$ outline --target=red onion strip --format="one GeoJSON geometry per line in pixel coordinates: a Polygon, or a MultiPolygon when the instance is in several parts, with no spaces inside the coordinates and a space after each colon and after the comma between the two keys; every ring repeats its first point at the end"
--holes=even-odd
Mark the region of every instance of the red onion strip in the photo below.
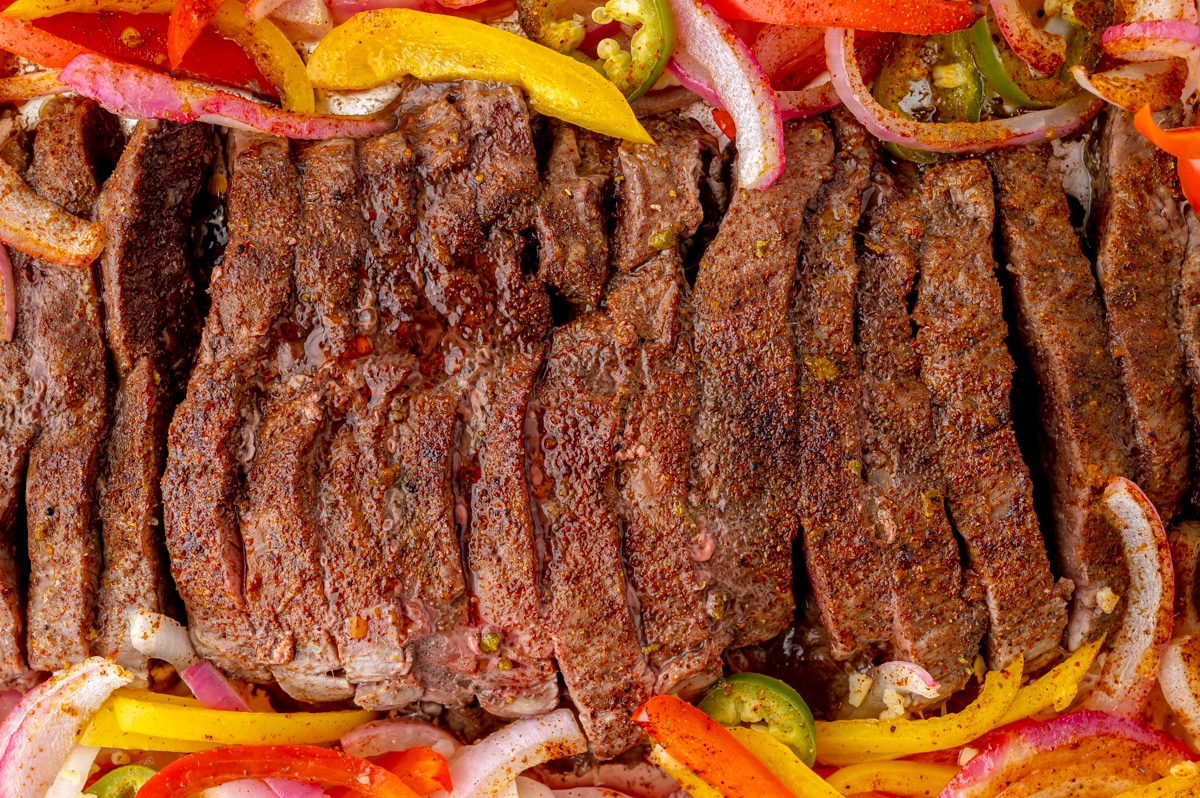
{"type": "Polygon", "coordinates": [[[1177,19],[1159,19],[1155,20],[1131,22],[1106,29],[1101,37],[1101,47],[1107,54],[1133,62],[1158,61],[1173,57],[1183,59],[1188,65],[1189,75],[1181,96],[1187,96],[1195,88],[1200,77],[1200,28],[1193,19],[1189,21],[1177,19]]]}
{"type": "Polygon", "coordinates": [[[1177,102],[1185,84],[1187,75],[1183,65],[1176,60],[1128,64],[1089,76],[1083,66],[1072,67],[1071,72],[1077,83],[1088,92],[1133,114],[1144,105],[1150,105],[1153,110],[1160,110],[1177,102]]]}
{"type": "Polygon", "coordinates": [[[656,764],[644,759],[631,764],[615,762],[602,762],[580,773],[569,771],[546,770],[541,773],[545,782],[557,792],[588,788],[606,788],[642,798],[666,798],[680,789],[678,783],[656,764]]]}
{"type": "Polygon", "coordinates": [[[431,724],[406,718],[390,718],[364,724],[343,735],[340,742],[343,750],[350,755],[366,758],[374,757],[393,751],[401,751],[418,746],[427,746],[448,759],[461,748],[461,744],[450,732],[431,724]]]}
{"type": "Polygon", "coordinates": [[[71,90],[58,80],[59,70],[52,69],[39,72],[0,79],[0,102],[17,102],[48,95],[60,94],[71,90]]]}
{"type": "Polygon", "coordinates": [[[802,90],[783,91],[775,92],[781,114],[785,120],[810,116],[822,113],[842,104],[832,81],[828,80],[802,90]]]}
{"type": "Polygon", "coordinates": [[[1037,71],[1044,75],[1055,74],[1065,64],[1066,52],[1066,39],[1062,36],[1048,32],[1035,26],[1019,0],[991,0],[991,6],[1001,33],[1015,54],[1037,71]]]}
{"type": "Polygon", "coordinates": [[[1190,634],[1173,639],[1164,653],[1158,676],[1158,682],[1164,698],[1178,721],[1196,741],[1200,741],[1200,634],[1190,634]]]}
{"type": "Polygon", "coordinates": [[[675,13],[677,30],[677,50],[705,68],[713,91],[736,124],[738,153],[737,172],[738,182],[744,188],[762,189],[771,185],[782,172],[784,165],[783,122],[770,82],[748,47],[730,26],[703,0],[670,0],[675,13]]]}
{"type": "Polygon", "coordinates": [[[17,300],[12,266],[7,249],[4,245],[0,243],[0,303],[2,303],[3,317],[0,327],[0,342],[11,342],[15,333],[17,300]]]}
{"type": "Polygon", "coordinates": [[[103,231],[100,225],[74,216],[55,203],[39,197],[7,162],[0,158],[0,241],[37,259],[72,266],[88,266],[102,252],[104,245],[103,231]]]}
{"type": "Polygon", "coordinates": [[[1173,628],[1174,574],[1167,537],[1155,507],[1139,488],[1127,479],[1117,478],[1110,482],[1103,495],[1105,506],[1121,536],[1130,575],[1130,586],[1121,620],[1115,633],[1110,639],[1110,648],[1098,681],[1084,702],[1084,707],[1117,715],[1135,716],[1140,713],[1155,683],[1163,650],[1171,638],[1173,628]]]}
{"type": "Polygon", "coordinates": [[[831,28],[826,31],[826,50],[832,81],[842,101],[855,117],[877,138],[923,151],[960,153],[983,152],[1000,147],[1010,147],[1034,141],[1058,138],[1076,129],[1091,119],[1103,105],[1101,101],[1084,94],[1052,109],[1032,112],[1014,117],[974,123],[924,123],[909,119],[898,113],[885,109],[876,102],[864,82],[854,51],[854,32],[845,29],[831,28]]]}

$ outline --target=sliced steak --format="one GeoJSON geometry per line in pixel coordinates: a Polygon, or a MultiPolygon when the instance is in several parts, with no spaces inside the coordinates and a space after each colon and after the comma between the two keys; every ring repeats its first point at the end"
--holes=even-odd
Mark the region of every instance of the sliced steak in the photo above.
{"type": "Polygon", "coordinates": [[[164,606],[164,553],[160,480],[165,463],[167,429],[174,403],[173,393],[185,377],[199,332],[189,254],[191,208],[214,156],[214,134],[207,125],[182,126],[166,122],[140,121],[100,198],[96,216],[106,229],[106,249],[100,260],[107,338],[118,380],[101,484],[100,511],[104,544],[104,567],[98,599],[98,635],[92,651],[115,659],[144,680],[149,659],[134,648],[128,632],[129,618],[140,610],[160,613],[164,606]]]}
{"type": "Polygon", "coordinates": [[[1200,454],[1195,450],[1200,443],[1200,360],[1200,220],[1190,208],[1185,213],[1188,235],[1187,248],[1181,270],[1178,310],[1180,342],[1190,383],[1190,403],[1192,431],[1192,463],[1191,486],[1187,499],[1188,509],[1193,516],[1200,512],[1200,454]]]}
{"type": "Polygon", "coordinates": [[[603,139],[597,135],[554,120],[551,124],[551,150],[540,190],[535,219],[539,245],[538,277],[572,305],[585,309],[596,307],[599,303],[607,276],[609,252],[604,211],[605,193],[610,178],[603,139]]]}
{"type": "Polygon", "coordinates": [[[1001,288],[996,278],[991,237],[995,202],[986,166],[979,160],[962,160],[932,167],[924,173],[920,193],[926,228],[921,250],[917,305],[912,316],[918,326],[917,349],[922,359],[921,376],[931,395],[934,425],[951,518],[967,547],[970,566],[978,575],[986,592],[991,624],[984,642],[990,667],[1002,668],[1022,653],[1030,662],[1059,644],[1066,620],[1062,591],[1056,588],[1034,512],[1030,476],[1020,454],[1012,427],[1009,398],[1014,364],[1006,346],[1007,327],[1002,316],[1001,288]]]}
{"type": "MultiPolygon", "coordinates": [[[[28,614],[28,663],[36,670],[52,671],[88,657],[94,633],[95,603],[101,563],[95,489],[108,422],[106,358],[99,293],[93,270],[59,266],[14,256],[14,269],[22,270],[33,296],[31,316],[17,321],[27,325],[30,338],[29,380],[45,386],[41,401],[39,430],[29,454],[26,493],[27,526],[31,569],[28,614]]],[[[28,181],[40,196],[58,203],[75,215],[90,217],[103,181],[115,161],[121,143],[117,120],[86,99],[54,100],[42,110],[28,181]]]]}
{"type": "Polygon", "coordinates": [[[257,660],[260,639],[250,620],[243,582],[244,558],[236,508],[243,470],[255,454],[261,416],[258,394],[268,354],[267,341],[296,335],[278,324],[292,298],[292,272],[300,220],[298,180],[284,140],[234,136],[230,144],[236,148],[228,197],[229,239],[222,264],[214,271],[211,288],[213,304],[205,326],[198,364],[191,375],[186,399],[179,406],[170,427],[167,467],[163,482],[166,535],[174,580],[187,609],[190,633],[201,654],[229,672],[258,680],[268,679],[268,672],[257,660]]]}
{"type": "Polygon", "coordinates": [[[1181,199],[1172,157],[1153,146],[1135,130],[1131,114],[1115,110],[1107,114],[1101,139],[1101,156],[1104,178],[1098,217],[1099,238],[1095,266],[1104,306],[1110,343],[1133,428],[1132,455],[1138,482],[1168,522],[1179,512],[1188,481],[1190,437],[1185,393],[1187,386],[1182,353],[1177,339],[1179,282],[1187,234],[1180,210],[1181,199]]]}
{"type": "Polygon", "coordinates": [[[1124,596],[1129,584],[1120,538],[1102,510],[1101,495],[1110,478],[1128,475],[1128,416],[1120,393],[1117,368],[1107,348],[1104,315],[1090,262],[1082,256],[1072,225],[1060,174],[1048,144],[996,152],[989,160],[995,178],[1003,244],[1008,260],[1007,271],[1017,311],[1018,330],[1039,383],[1044,465],[1050,480],[1059,572],[1074,582],[1066,641],[1069,650],[1111,630],[1119,616],[1110,604],[1096,601],[1098,595],[1124,596]]]}
{"type": "Polygon", "coordinates": [[[795,299],[796,351],[800,390],[797,432],[799,506],[808,576],[836,656],[845,659],[869,653],[889,638],[888,612],[877,603],[889,591],[874,528],[866,512],[862,441],[863,418],[861,377],[854,346],[855,298],[859,272],[854,239],[864,192],[868,186],[875,156],[864,131],[845,112],[832,114],[837,148],[832,179],[823,185],[805,220],[799,283],[795,299]]]}
{"type": "Polygon", "coordinates": [[[772,637],[790,622],[793,612],[791,544],[799,528],[791,487],[800,396],[790,320],[798,246],[805,208],[831,173],[834,137],[817,119],[789,124],[785,130],[787,168],[777,184],[764,191],[735,190],[720,231],[701,260],[695,294],[695,343],[700,370],[699,407],[692,448],[693,509],[698,519],[697,545],[713,552],[703,564],[701,576],[708,586],[708,612],[728,629],[735,645],[747,645],[772,637]]]}
{"type": "MultiPolygon", "coordinates": [[[[616,465],[617,505],[623,525],[626,569],[640,615],[642,639],[655,679],[655,691],[695,696],[721,674],[720,654],[729,638],[713,632],[696,560],[705,553],[693,546],[696,527],[688,512],[691,436],[698,400],[691,326],[691,298],[678,246],[661,240],[655,254],[633,271],[617,274],[610,283],[607,304],[613,323],[613,337],[626,379],[621,387],[623,410],[616,465]]],[[[629,219],[650,215],[661,196],[686,198],[670,206],[672,210],[686,209],[681,218],[664,217],[662,223],[680,243],[695,234],[700,219],[696,212],[704,151],[716,145],[695,123],[653,124],[657,147],[620,143],[617,166],[622,177],[617,218],[629,219]]],[[[618,226],[618,237],[643,231],[618,226]]]]}
{"type": "Polygon", "coordinates": [[[891,635],[897,656],[923,666],[943,687],[943,695],[961,687],[967,678],[987,622],[986,607],[969,600],[961,569],[958,545],[945,508],[946,487],[939,462],[933,427],[930,393],[921,380],[908,303],[917,276],[918,252],[924,228],[917,192],[877,164],[874,178],[880,199],[869,215],[863,241],[858,292],[858,341],[862,367],[864,421],[863,468],[868,487],[865,502],[869,517],[873,520],[891,600],[891,635]]]}

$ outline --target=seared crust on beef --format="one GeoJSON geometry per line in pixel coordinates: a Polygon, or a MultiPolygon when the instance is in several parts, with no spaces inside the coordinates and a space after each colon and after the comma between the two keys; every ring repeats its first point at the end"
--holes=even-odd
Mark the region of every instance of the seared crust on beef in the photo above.
{"type": "Polygon", "coordinates": [[[1052,162],[1049,144],[996,152],[988,159],[996,179],[998,208],[1009,279],[1017,311],[1017,327],[1038,380],[1042,423],[1044,470],[1050,480],[1059,572],[1074,582],[1066,641],[1069,650],[1109,631],[1120,616],[1097,605],[1097,594],[1106,588],[1123,597],[1129,585],[1119,534],[1109,525],[1100,497],[1110,478],[1129,474],[1127,429],[1129,421],[1119,389],[1117,369],[1107,350],[1103,311],[1089,262],[1082,255],[1071,222],[1059,171],[1052,162]]]}

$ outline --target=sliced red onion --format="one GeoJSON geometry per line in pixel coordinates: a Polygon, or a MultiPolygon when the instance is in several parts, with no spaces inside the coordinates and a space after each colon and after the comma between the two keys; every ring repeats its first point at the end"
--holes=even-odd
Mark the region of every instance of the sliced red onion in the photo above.
{"type": "Polygon", "coordinates": [[[76,745],[59,771],[53,783],[43,798],[78,798],[88,779],[92,767],[101,749],[97,747],[76,745]]]}
{"type": "MultiPolygon", "coordinates": [[[[513,783],[514,777],[527,769],[552,759],[584,753],[587,743],[571,710],[561,709],[542,716],[519,719],[493,733],[478,743],[461,748],[450,764],[450,775],[453,786],[452,798],[494,798],[513,783]]],[[[435,793],[435,798],[445,798],[446,792],[435,793]]]]}
{"type": "Polygon", "coordinates": [[[263,779],[265,783],[277,798],[328,798],[327,793],[318,785],[283,779],[263,779]]]}
{"type": "Polygon", "coordinates": [[[1107,54],[1134,62],[1159,61],[1169,58],[1181,58],[1188,64],[1189,76],[1182,96],[1186,96],[1195,88],[1200,75],[1200,28],[1194,19],[1187,21],[1176,19],[1157,19],[1150,21],[1139,21],[1113,26],[1105,30],[1101,37],[1101,47],[1107,54]]]}
{"type": "Polygon", "coordinates": [[[854,52],[854,32],[845,29],[831,28],[826,31],[826,49],[832,81],[842,101],[851,112],[875,137],[923,151],[960,153],[981,152],[1064,136],[1090,120],[1102,108],[1102,101],[1083,94],[1053,109],[1032,112],[1009,118],[973,123],[927,123],[915,121],[879,106],[864,83],[854,52]]]}
{"type": "Polygon", "coordinates": [[[694,62],[693,69],[703,68],[708,84],[736,125],[738,157],[737,168],[738,183],[745,188],[762,189],[772,185],[782,172],[784,165],[783,120],[768,78],[750,50],[731,27],[703,0],[671,0],[677,27],[677,54],[682,53],[694,62]]]}
{"type": "Polygon", "coordinates": [[[20,701],[23,694],[17,690],[8,690],[0,693],[0,724],[6,718],[13,709],[20,701]]]}
{"type": "MultiPolygon", "coordinates": [[[[633,764],[625,764],[614,762],[602,762],[581,773],[542,771],[546,783],[557,792],[568,792],[580,789],[603,788],[641,798],[666,798],[679,790],[679,784],[655,763],[642,759],[633,764]]],[[[568,798],[613,798],[610,796],[581,796],[568,796],[568,798]]]]}
{"type": "MultiPolygon", "coordinates": [[[[1179,525],[1172,530],[1169,536],[1172,547],[1172,558],[1175,568],[1176,602],[1176,635],[1200,633],[1200,566],[1200,522],[1187,522],[1179,525]]],[[[1200,226],[1193,215],[1189,215],[1189,227],[1195,232],[1200,226]]]]}
{"type": "Polygon", "coordinates": [[[343,750],[351,755],[363,758],[369,758],[395,751],[400,751],[419,746],[429,747],[449,760],[462,746],[453,734],[442,728],[428,723],[407,718],[390,718],[370,722],[357,727],[343,736],[340,741],[343,750]]]}
{"type": "Polygon", "coordinates": [[[704,66],[688,54],[677,50],[668,65],[668,69],[682,85],[693,92],[714,107],[724,109],[724,104],[711,85],[711,77],[704,66]]]}
{"type": "Polygon", "coordinates": [[[1044,76],[1054,74],[1065,64],[1066,52],[1066,41],[1064,37],[1044,30],[1035,25],[1019,0],[991,0],[991,6],[1001,33],[1016,55],[1044,76]]]}
{"type": "Polygon", "coordinates": [[[925,669],[914,663],[903,661],[889,661],[875,667],[873,677],[876,685],[898,690],[929,699],[938,698],[940,685],[925,669]]]}
{"type": "Polygon", "coordinates": [[[325,0],[286,0],[271,13],[271,19],[290,40],[317,41],[332,29],[333,23],[331,12],[325,0]]]}
{"type": "Polygon", "coordinates": [[[1158,676],[1158,683],[1164,698],[1178,721],[1195,741],[1200,741],[1200,634],[1192,634],[1178,637],[1171,642],[1164,653],[1158,676]]]}
{"type": "Polygon", "coordinates": [[[3,317],[0,323],[0,342],[11,342],[15,333],[16,317],[16,305],[17,301],[13,271],[7,248],[0,243],[0,305],[2,305],[3,317]]]}
{"type": "Polygon", "coordinates": [[[250,711],[250,707],[243,696],[224,674],[209,662],[200,660],[180,673],[182,679],[199,702],[207,708],[231,711],[250,711]]]}
{"type": "MultiPolygon", "coordinates": [[[[1070,767],[1089,760],[1105,760],[1118,768],[1134,766],[1165,775],[1171,767],[1195,757],[1180,741],[1137,720],[1081,709],[1045,723],[1020,722],[1010,731],[1001,735],[964,765],[941,794],[941,798],[988,798],[1034,774],[1070,767]]],[[[1022,795],[1032,794],[1017,788],[1013,791],[1022,795]]]]}
{"type": "Polygon", "coordinates": [[[555,793],[547,786],[542,782],[523,776],[518,776],[513,780],[517,791],[518,798],[555,798],[555,793]]]}
{"type": "Polygon", "coordinates": [[[244,14],[246,18],[255,21],[261,20],[269,15],[281,6],[285,4],[289,0],[247,0],[244,7],[244,14]]]}
{"type": "Polygon", "coordinates": [[[1072,67],[1071,72],[1078,84],[1092,94],[1133,114],[1144,105],[1150,105],[1153,110],[1160,110],[1178,102],[1187,80],[1187,70],[1178,59],[1128,64],[1088,76],[1084,67],[1079,65],[1072,67]]]}
{"type": "Polygon", "coordinates": [[[809,62],[820,65],[816,72],[822,71],[824,64],[824,29],[819,27],[766,25],[754,39],[752,50],[755,57],[765,73],[774,81],[781,75],[796,68],[798,64],[809,62]]]}
{"type": "Polygon", "coordinates": [[[827,80],[814,86],[800,90],[784,91],[775,92],[780,112],[784,120],[811,116],[823,113],[841,104],[841,100],[831,80],[827,80]]]}
{"type": "Polygon", "coordinates": [[[1198,22],[1197,4],[1192,0],[1133,0],[1126,5],[1129,20],[1134,21],[1163,20],[1181,20],[1187,22],[1198,22]]]}
{"type": "Polygon", "coordinates": [[[201,121],[262,132],[295,139],[364,138],[384,133],[394,127],[394,120],[381,118],[343,117],[291,113],[225,92],[209,89],[134,65],[118,62],[94,54],[82,54],[73,59],[62,71],[60,79],[80,94],[93,99],[112,112],[125,117],[163,119],[179,122],[201,121]]]}
{"type": "Polygon", "coordinates": [[[132,682],[134,676],[106,658],[93,657],[58,673],[26,694],[0,726],[0,798],[43,798],[74,748],[76,739],[113,691],[132,682]]]}
{"type": "Polygon", "coordinates": [[[23,101],[39,97],[64,93],[71,90],[58,80],[59,70],[52,69],[39,72],[0,79],[0,102],[12,102],[23,101]]]}
{"type": "Polygon", "coordinates": [[[276,792],[264,782],[260,780],[245,779],[224,784],[219,786],[206,789],[203,794],[204,798],[278,798],[276,792]]]}
{"type": "Polygon", "coordinates": [[[1098,681],[1083,703],[1083,707],[1119,715],[1135,716],[1140,713],[1155,683],[1163,650],[1171,638],[1173,629],[1174,573],[1168,540],[1155,506],[1135,484],[1124,478],[1111,480],[1104,493],[1104,504],[1121,537],[1130,577],[1130,586],[1121,620],[1109,642],[1110,648],[1098,681]]]}

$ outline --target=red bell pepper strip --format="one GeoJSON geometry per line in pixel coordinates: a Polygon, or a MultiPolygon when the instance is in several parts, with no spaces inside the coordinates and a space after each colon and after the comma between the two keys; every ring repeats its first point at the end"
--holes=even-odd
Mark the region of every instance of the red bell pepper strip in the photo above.
{"type": "Polygon", "coordinates": [[[672,695],[662,694],[647,701],[634,714],[634,722],[673,758],[727,798],[795,798],[790,790],[760,761],[743,746],[723,727],[699,709],[672,695]]]}
{"type": "Polygon", "coordinates": [[[62,68],[77,55],[89,52],[87,47],[68,41],[40,29],[29,23],[0,14],[0,49],[20,56],[43,66],[53,68],[62,68]]]}
{"type": "Polygon", "coordinates": [[[222,5],[222,0],[179,0],[170,16],[167,32],[167,54],[172,68],[179,68],[185,55],[195,43],[222,5]]]}
{"type": "MultiPolygon", "coordinates": [[[[452,784],[447,761],[444,757],[431,749],[419,746],[401,751],[386,753],[374,759],[374,763],[398,776],[404,783],[420,796],[426,796],[442,790],[452,792],[452,784]]],[[[353,798],[354,792],[349,789],[338,787],[327,791],[329,798],[353,798]]]]}
{"type": "Polygon", "coordinates": [[[711,5],[720,15],[729,19],[749,20],[772,24],[850,28],[861,30],[915,34],[947,33],[968,28],[980,15],[974,3],[957,0],[906,0],[902,3],[891,0],[712,0],[711,5]]]}
{"type": "Polygon", "coordinates": [[[277,746],[230,746],[188,755],[166,766],[139,789],[138,798],[184,798],[227,783],[244,779],[278,778],[313,784],[348,788],[367,798],[417,798],[417,794],[399,777],[385,769],[365,760],[337,751],[307,745],[281,745],[277,746]]]}
{"type": "Polygon", "coordinates": [[[1159,126],[1153,117],[1150,107],[1146,104],[1134,117],[1135,128],[1146,138],[1161,149],[1177,158],[1177,172],[1183,193],[1193,207],[1200,207],[1200,145],[1200,126],[1165,130],[1159,126]]]}
{"type": "Polygon", "coordinates": [[[1194,159],[1177,159],[1177,172],[1182,190],[1190,205],[1194,208],[1200,208],[1200,160],[1194,159]]]}

